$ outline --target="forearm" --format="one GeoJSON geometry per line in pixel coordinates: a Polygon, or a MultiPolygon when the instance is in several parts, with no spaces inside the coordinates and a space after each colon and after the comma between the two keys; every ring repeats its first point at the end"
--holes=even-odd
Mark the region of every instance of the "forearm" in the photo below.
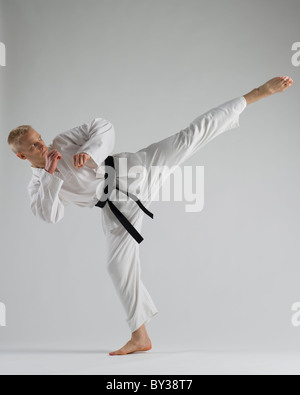
{"type": "Polygon", "coordinates": [[[64,214],[64,207],[63,203],[59,200],[59,193],[61,189],[63,182],[60,178],[50,174],[42,169],[41,174],[39,181],[28,187],[28,190],[31,202],[31,209],[35,216],[39,217],[39,218],[48,223],[57,223],[63,218],[64,214]]]}

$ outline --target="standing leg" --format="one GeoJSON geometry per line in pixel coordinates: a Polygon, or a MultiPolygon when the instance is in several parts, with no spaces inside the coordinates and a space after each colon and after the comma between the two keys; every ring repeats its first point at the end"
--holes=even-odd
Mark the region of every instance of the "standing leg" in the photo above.
{"type": "MultiPolygon", "coordinates": [[[[127,316],[127,322],[132,334],[131,340],[122,348],[114,352],[109,355],[124,355],[138,351],[147,351],[151,349],[152,345],[145,326],[158,312],[151,297],[141,279],[140,246],[127,231],[124,227],[120,226],[108,232],[106,236],[108,256],[107,257],[108,271],[127,316]]],[[[134,226],[140,233],[143,218],[143,214],[132,205],[133,209],[130,217],[130,221],[134,226]]]]}

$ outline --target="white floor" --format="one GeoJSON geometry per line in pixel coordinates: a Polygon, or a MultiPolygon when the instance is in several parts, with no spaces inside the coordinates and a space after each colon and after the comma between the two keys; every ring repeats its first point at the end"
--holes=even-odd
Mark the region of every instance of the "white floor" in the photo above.
{"type": "Polygon", "coordinates": [[[258,353],[254,352],[233,352],[203,351],[199,350],[163,352],[152,351],[145,353],[138,353],[125,356],[110,357],[107,351],[63,351],[17,352],[0,352],[0,375],[123,375],[127,374],[146,375],[158,374],[163,375],[278,375],[300,375],[300,353],[292,352],[281,353],[269,352],[258,353]]]}

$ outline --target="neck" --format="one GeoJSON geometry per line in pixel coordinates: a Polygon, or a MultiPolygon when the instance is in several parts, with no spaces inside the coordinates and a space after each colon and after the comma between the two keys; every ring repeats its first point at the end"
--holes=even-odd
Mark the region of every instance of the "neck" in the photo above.
{"type": "Polygon", "coordinates": [[[32,162],[31,161],[32,165],[31,167],[36,168],[40,168],[44,169],[46,164],[45,161],[46,160],[42,160],[39,162],[32,162]]]}

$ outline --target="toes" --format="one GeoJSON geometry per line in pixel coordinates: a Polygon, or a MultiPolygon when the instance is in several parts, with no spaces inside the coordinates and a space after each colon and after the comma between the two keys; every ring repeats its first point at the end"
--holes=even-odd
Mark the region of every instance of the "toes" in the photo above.
{"type": "Polygon", "coordinates": [[[282,84],[287,87],[292,85],[293,84],[293,80],[290,77],[286,76],[282,76],[284,77],[280,77],[282,84]]]}
{"type": "Polygon", "coordinates": [[[124,353],[119,350],[114,352],[109,353],[109,355],[113,356],[120,355],[125,355],[125,353],[124,353]]]}
{"type": "Polygon", "coordinates": [[[285,83],[289,85],[293,84],[293,80],[289,77],[286,77],[285,82],[285,83]]]}
{"type": "Polygon", "coordinates": [[[282,76],[281,78],[280,76],[280,81],[281,85],[285,85],[286,84],[288,80],[287,77],[282,76]]]}

